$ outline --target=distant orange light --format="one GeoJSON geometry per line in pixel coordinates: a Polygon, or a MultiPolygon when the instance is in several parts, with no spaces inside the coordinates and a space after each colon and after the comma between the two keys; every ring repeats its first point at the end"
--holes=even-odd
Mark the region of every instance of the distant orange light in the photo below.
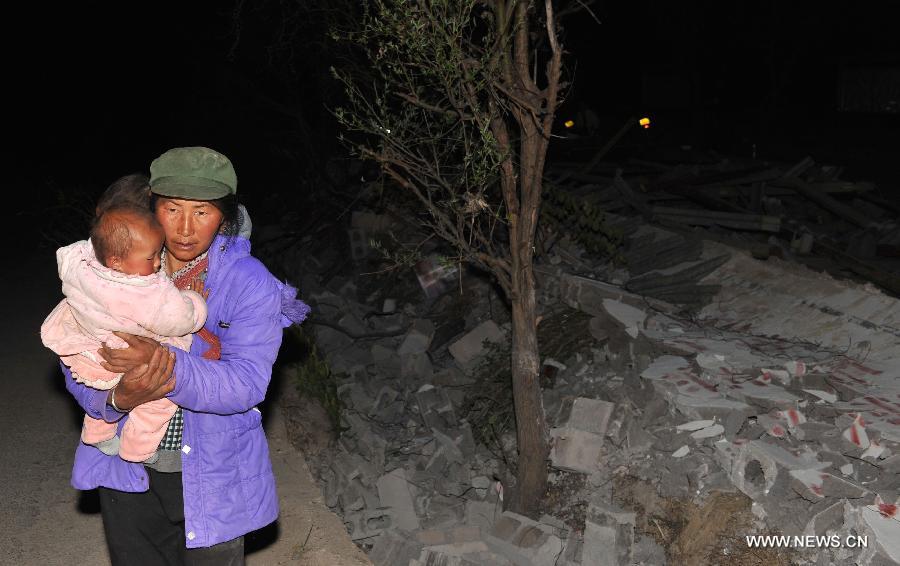
{"type": "Polygon", "coordinates": [[[564,122],[564,126],[567,128],[572,128],[575,124],[573,120],[568,120],[564,122]]]}
{"type": "Polygon", "coordinates": [[[639,124],[645,129],[649,129],[650,125],[650,120],[648,117],[644,117],[639,120],[639,124]]]}

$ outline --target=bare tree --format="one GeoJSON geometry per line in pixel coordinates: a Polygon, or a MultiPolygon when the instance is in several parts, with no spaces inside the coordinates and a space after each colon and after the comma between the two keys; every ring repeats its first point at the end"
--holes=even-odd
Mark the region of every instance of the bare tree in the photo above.
{"type": "Polygon", "coordinates": [[[359,154],[380,164],[385,174],[401,188],[426,229],[449,243],[456,251],[455,261],[472,264],[492,273],[510,301],[512,316],[511,364],[518,447],[517,481],[510,502],[518,512],[533,513],[546,492],[548,435],[539,382],[539,361],[534,270],[534,243],[542,196],[542,179],[553,119],[560,100],[562,53],[552,0],[370,0],[360,27],[346,34],[367,55],[373,82],[363,82],[348,73],[334,72],[345,85],[349,103],[335,112],[359,154]]]}

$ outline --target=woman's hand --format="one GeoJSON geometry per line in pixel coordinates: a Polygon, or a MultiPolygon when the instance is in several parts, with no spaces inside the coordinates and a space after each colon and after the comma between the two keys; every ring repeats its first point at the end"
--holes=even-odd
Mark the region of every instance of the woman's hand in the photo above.
{"type": "Polygon", "coordinates": [[[189,286],[189,289],[201,295],[205,299],[203,300],[208,300],[210,290],[205,288],[205,284],[203,280],[198,277],[192,280],[189,286]]]}
{"type": "Polygon", "coordinates": [[[99,352],[105,361],[100,363],[103,368],[114,373],[122,373],[130,371],[143,364],[149,364],[155,350],[161,348],[160,344],[152,339],[117,331],[112,333],[126,342],[129,347],[121,349],[110,349],[104,342],[99,352]]]}
{"type": "MultiPolygon", "coordinates": [[[[175,388],[175,378],[173,373],[175,361],[175,355],[162,346],[157,346],[153,351],[148,363],[139,365],[125,372],[118,383],[114,388],[115,394],[115,406],[121,410],[128,411],[141,404],[163,398],[175,388]]],[[[107,401],[112,398],[112,389],[107,401]]]]}

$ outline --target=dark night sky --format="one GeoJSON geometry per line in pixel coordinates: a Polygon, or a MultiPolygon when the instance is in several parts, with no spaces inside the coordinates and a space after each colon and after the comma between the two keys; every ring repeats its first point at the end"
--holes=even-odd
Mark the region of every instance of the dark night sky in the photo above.
{"type": "Polygon", "coordinates": [[[17,29],[5,38],[8,74],[16,80],[7,80],[7,131],[13,151],[12,203],[30,219],[41,222],[37,212],[53,202],[55,189],[74,189],[96,195],[119,175],[148,169],[151,160],[170,147],[202,144],[222,151],[237,164],[242,199],[252,201],[262,188],[297,176],[290,163],[272,153],[284,128],[284,118],[249,105],[246,92],[226,71],[233,67],[226,58],[232,43],[227,2],[157,2],[87,2],[44,9],[34,6],[6,24],[17,29]]]}
{"type": "MultiPolygon", "coordinates": [[[[19,134],[28,140],[27,149],[42,149],[39,159],[52,175],[68,173],[74,180],[109,180],[124,172],[146,168],[151,158],[172,145],[213,144],[234,136],[224,135],[226,117],[216,121],[205,114],[200,98],[211,93],[202,80],[202,62],[211,58],[224,59],[221,16],[212,11],[209,18],[211,25],[204,25],[203,11],[195,2],[184,2],[177,9],[172,2],[150,3],[89,2],[53,7],[51,18],[36,11],[21,19],[17,53],[10,54],[20,80],[17,89],[22,111],[17,113],[19,134]]],[[[26,150],[25,159],[36,157],[26,150]]]]}
{"type": "MultiPolygon", "coordinates": [[[[120,174],[146,169],[151,159],[172,145],[210,145],[235,160],[245,197],[274,184],[291,183],[296,171],[279,151],[297,151],[290,143],[292,119],[253,100],[244,78],[282,102],[290,98],[283,85],[273,88],[263,76],[275,23],[248,22],[234,63],[227,58],[232,42],[231,2],[84,2],[32,8],[6,21],[7,134],[14,148],[15,185],[39,190],[47,184],[103,187],[120,174]]],[[[865,153],[873,147],[900,150],[896,116],[843,116],[834,113],[837,66],[841,56],[864,62],[899,64],[900,42],[880,3],[867,3],[865,10],[848,4],[759,2],[600,2],[594,9],[603,24],[581,15],[567,24],[565,43],[571,54],[569,69],[575,72],[575,89],[570,102],[587,101],[617,126],[630,112],[657,111],[673,142],[687,139],[731,149],[767,134],[802,153],[802,145],[827,138],[832,153],[865,153]],[[649,108],[641,85],[648,74],[678,76],[681,83],[658,90],[650,102],[681,100],[694,108],[649,108]],[[782,83],[767,132],[760,132],[760,112],[773,80],[782,83]]],[[[333,139],[333,130],[322,128],[325,102],[310,87],[300,97],[316,136],[333,139]]]]}

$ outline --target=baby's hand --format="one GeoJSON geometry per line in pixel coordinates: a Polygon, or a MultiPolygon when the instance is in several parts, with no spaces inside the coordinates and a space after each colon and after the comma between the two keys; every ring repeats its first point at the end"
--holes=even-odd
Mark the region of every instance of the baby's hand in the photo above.
{"type": "Polygon", "coordinates": [[[204,298],[204,300],[208,299],[209,293],[210,291],[206,289],[203,280],[196,278],[192,280],[189,286],[189,289],[198,293],[204,298]]]}

